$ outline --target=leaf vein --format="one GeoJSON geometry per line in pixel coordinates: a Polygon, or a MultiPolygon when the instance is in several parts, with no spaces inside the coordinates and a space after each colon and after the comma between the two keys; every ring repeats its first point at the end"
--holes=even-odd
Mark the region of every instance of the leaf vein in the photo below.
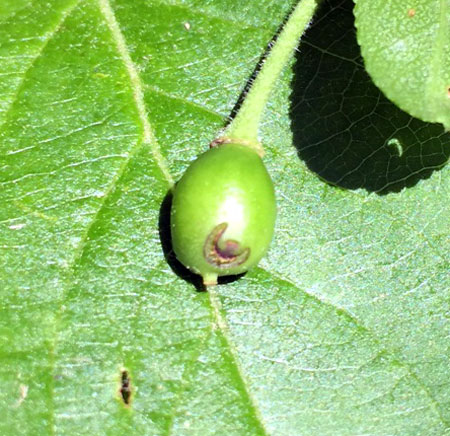
{"type": "Polygon", "coordinates": [[[259,266],[257,269],[268,274],[277,281],[280,281],[290,285],[295,289],[321,304],[325,305],[339,311],[349,317],[350,320],[358,327],[371,337],[373,341],[379,344],[385,352],[396,359],[403,366],[409,377],[417,383],[431,402],[431,406],[442,424],[449,427],[450,423],[445,418],[442,413],[439,403],[435,398],[428,387],[416,373],[409,362],[404,357],[400,350],[385,345],[382,340],[357,317],[352,313],[345,306],[341,306],[331,301],[319,298],[319,296],[308,292],[304,289],[299,287],[291,281],[278,276],[274,273],[259,266]]]}
{"type": "Polygon", "coordinates": [[[244,372],[239,363],[238,353],[228,332],[229,331],[226,319],[222,314],[222,306],[217,293],[215,287],[211,287],[206,291],[208,292],[210,305],[212,309],[214,322],[216,323],[225,341],[240,379],[243,389],[252,408],[256,420],[260,425],[260,429],[263,434],[268,436],[271,433],[266,429],[264,421],[256,400],[253,396],[249,389],[249,384],[245,376],[244,372]]]}
{"type": "Polygon", "coordinates": [[[138,112],[139,119],[142,125],[143,131],[142,145],[148,145],[157,164],[162,172],[164,177],[168,183],[171,189],[174,184],[174,182],[159,148],[157,141],[153,134],[148,118],[144,98],[144,87],[139,76],[137,69],[132,60],[125,40],[110,4],[108,0],[98,0],[99,6],[114,40],[116,47],[129,76],[133,92],[133,96],[138,112]]]}
{"type": "Polygon", "coordinates": [[[38,60],[42,55],[49,42],[55,37],[65,21],[80,2],[82,0],[76,0],[70,4],[68,8],[64,10],[61,14],[60,19],[56,24],[53,29],[47,32],[47,36],[42,44],[39,48],[35,55],[31,57],[30,62],[28,66],[23,73],[20,81],[15,91],[9,104],[3,112],[4,116],[3,122],[0,123],[0,131],[6,123],[8,116],[9,111],[10,111],[18,99],[21,91],[26,83],[26,79],[28,75],[38,60]]]}

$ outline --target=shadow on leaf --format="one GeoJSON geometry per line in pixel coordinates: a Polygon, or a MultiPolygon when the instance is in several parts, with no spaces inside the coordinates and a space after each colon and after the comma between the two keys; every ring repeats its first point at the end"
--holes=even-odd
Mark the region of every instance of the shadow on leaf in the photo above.
{"type": "Polygon", "coordinates": [[[178,261],[173,250],[171,239],[170,220],[170,214],[172,203],[172,193],[170,190],[164,198],[160,208],[159,219],[159,233],[162,247],[165,258],[168,264],[175,274],[179,277],[195,286],[198,291],[203,291],[204,287],[200,276],[193,273],[178,261]]]}
{"type": "Polygon", "coordinates": [[[326,0],[323,4],[314,22],[305,35],[296,58],[291,98],[291,119],[294,142],[299,156],[311,170],[331,184],[348,189],[364,188],[368,191],[383,194],[400,191],[404,188],[413,186],[444,166],[450,156],[450,133],[446,133],[442,125],[426,123],[412,117],[398,108],[383,96],[365,71],[356,37],[351,0],[344,0],[338,3],[326,0]]]}

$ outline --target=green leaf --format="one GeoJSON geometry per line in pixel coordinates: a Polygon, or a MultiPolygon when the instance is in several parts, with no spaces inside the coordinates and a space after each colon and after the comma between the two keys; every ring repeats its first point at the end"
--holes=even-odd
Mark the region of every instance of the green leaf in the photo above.
{"type": "Polygon", "coordinates": [[[405,0],[386,1],[382,0],[355,0],[356,25],[358,29],[358,38],[367,69],[374,81],[390,100],[413,116],[429,122],[440,122],[450,131],[450,55],[450,0],[413,1],[405,0]]]}
{"type": "Polygon", "coordinates": [[[1,434],[20,435],[224,434],[323,435],[445,435],[450,420],[448,371],[449,255],[449,170],[447,162],[450,137],[441,127],[412,119],[383,98],[365,75],[354,38],[351,1],[325,3],[302,44],[292,69],[287,69],[268,105],[260,135],[266,149],[265,159],[277,188],[279,214],[273,247],[258,269],[209,293],[196,292],[193,277],[176,264],[168,246],[167,191],[196,155],[205,149],[227,119],[267,45],[293,5],[293,1],[169,1],[93,0],[40,2],[3,0],[0,10],[0,280],[1,434]],[[120,390],[131,389],[131,401],[126,405],[120,390]],[[130,386],[121,385],[126,370],[130,386]]]}

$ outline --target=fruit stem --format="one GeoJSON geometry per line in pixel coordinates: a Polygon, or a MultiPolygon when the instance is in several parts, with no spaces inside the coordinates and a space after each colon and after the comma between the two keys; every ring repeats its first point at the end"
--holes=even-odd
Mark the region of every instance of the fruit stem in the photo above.
{"type": "Polygon", "coordinates": [[[207,288],[211,286],[213,286],[217,285],[217,282],[218,274],[214,273],[207,273],[202,276],[203,281],[203,285],[207,288]]]}
{"type": "Polygon", "coordinates": [[[218,141],[241,143],[256,149],[259,154],[263,155],[263,149],[258,140],[258,127],[271,92],[275,85],[284,67],[288,62],[302,35],[308,26],[316,10],[320,0],[300,0],[292,12],[278,37],[275,41],[257,76],[234,119],[225,130],[218,141]]]}

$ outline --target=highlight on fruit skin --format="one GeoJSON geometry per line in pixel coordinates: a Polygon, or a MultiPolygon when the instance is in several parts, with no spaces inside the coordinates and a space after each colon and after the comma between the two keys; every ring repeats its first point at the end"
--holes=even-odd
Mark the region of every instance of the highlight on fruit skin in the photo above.
{"type": "Polygon", "coordinates": [[[171,213],[171,232],[173,248],[178,260],[194,273],[201,275],[206,286],[216,284],[219,276],[242,274],[258,263],[268,250],[274,231],[276,215],[276,204],[273,183],[259,155],[252,149],[241,144],[228,143],[210,149],[198,157],[188,168],[174,189],[171,213]]]}

